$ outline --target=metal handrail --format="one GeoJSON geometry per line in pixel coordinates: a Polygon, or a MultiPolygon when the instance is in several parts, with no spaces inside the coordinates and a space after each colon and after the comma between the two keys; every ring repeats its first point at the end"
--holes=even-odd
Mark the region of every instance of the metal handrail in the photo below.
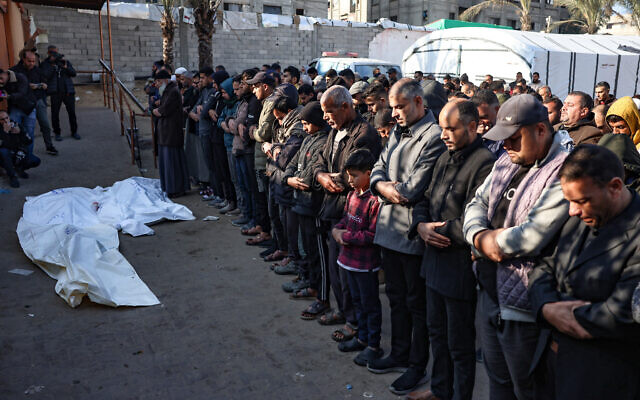
{"type": "Polygon", "coordinates": [[[119,78],[116,73],[111,70],[104,60],[100,59],[99,58],[99,62],[106,71],[113,76],[115,80],[128,97],[129,97],[143,113],[146,109],[133,93],[127,88],[119,78]]]}

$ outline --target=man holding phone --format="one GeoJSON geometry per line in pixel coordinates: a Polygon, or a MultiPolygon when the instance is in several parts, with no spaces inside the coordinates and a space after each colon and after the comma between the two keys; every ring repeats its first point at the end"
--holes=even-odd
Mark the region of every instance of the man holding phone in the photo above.
{"type": "Polygon", "coordinates": [[[75,91],[73,82],[71,78],[76,76],[76,72],[70,61],[66,60],[63,54],[59,53],[56,46],[48,46],[48,58],[41,64],[42,72],[46,79],[47,83],[47,93],[51,98],[51,109],[53,129],[56,141],[62,141],[60,128],[59,115],[62,104],[64,104],[68,114],[71,132],[71,136],[77,140],[81,139],[77,132],[78,128],[75,111],[75,91]]]}

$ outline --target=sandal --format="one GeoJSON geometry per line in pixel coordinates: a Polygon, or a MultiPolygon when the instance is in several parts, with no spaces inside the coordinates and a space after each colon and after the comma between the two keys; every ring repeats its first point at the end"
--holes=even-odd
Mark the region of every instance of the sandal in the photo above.
{"type": "Polygon", "coordinates": [[[254,238],[247,239],[246,244],[252,246],[258,245],[264,242],[268,241],[272,239],[271,235],[269,233],[261,232],[254,238]]]}
{"type": "Polygon", "coordinates": [[[300,318],[304,320],[313,320],[330,309],[329,304],[318,300],[314,302],[302,312],[300,318]]]}
{"type": "Polygon", "coordinates": [[[322,325],[330,325],[345,324],[346,320],[342,313],[338,310],[334,310],[323,315],[318,319],[318,323],[322,325]]]}
{"type": "Polygon", "coordinates": [[[276,250],[276,251],[272,253],[265,257],[264,256],[264,261],[267,262],[273,262],[281,260],[287,257],[287,253],[281,250],[276,250]]]}
{"type": "Polygon", "coordinates": [[[361,342],[356,338],[355,337],[351,339],[350,340],[339,343],[338,348],[341,352],[351,352],[364,350],[367,346],[367,345],[361,342]]]}
{"type": "Polygon", "coordinates": [[[277,262],[272,265],[274,267],[283,266],[281,267],[288,265],[289,263],[294,261],[293,258],[286,256],[286,257],[277,262]]]}
{"type": "Polygon", "coordinates": [[[350,340],[354,338],[357,334],[357,330],[353,328],[346,323],[345,326],[339,329],[334,331],[331,336],[332,339],[337,342],[345,342],[350,340]]]}
{"type": "Polygon", "coordinates": [[[255,236],[260,234],[261,232],[262,234],[262,228],[258,225],[255,226],[248,229],[241,229],[241,234],[247,236],[255,236]]]}
{"type": "Polygon", "coordinates": [[[317,297],[317,291],[311,288],[305,288],[295,292],[291,293],[289,297],[291,299],[312,299],[317,297]]]}

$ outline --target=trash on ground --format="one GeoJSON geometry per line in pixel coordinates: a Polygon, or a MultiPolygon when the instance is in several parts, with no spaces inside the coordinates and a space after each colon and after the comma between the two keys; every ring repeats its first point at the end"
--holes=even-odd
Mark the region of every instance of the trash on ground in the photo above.
{"type": "Polygon", "coordinates": [[[374,397],[373,393],[369,392],[363,392],[363,397],[368,398],[372,398],[374,397]]]}
{"type": "Polygon", "coordinates": [[[133,267],[118,250],[119,244],[118,229],[133,236],[149,235],[155,232],[145,224],[163,220],[195,220],[190,210],[182,205],[174,203],[162,192],[159,180],[140,177],[133,177],[116,183],[108,188],[97,187],[93,189],[77,187],[57,189],[36,197],[28,197],[23,209],[23,214],[18,224],[17,233],[23,252],[50,277],[57,280],[55,291],[72,307],[78,306],[86,294],[94,302],[114,307],[123,306],[146,306],[159,304],[158,299],[139,277],[133,267]]]}
{"type": "Polygon", "coordinates": [[[2,188],[0,188],[0,194],[10,194],[11,192],[11,190],[2,188]]]}
{"type": "Polygon", "coordinates": [[[216,216],[207,216],[202,219],[204,221],[216,221],[220,220],[220,217],[216,216]]]}
{"type": "Polygon", "coordinates": [[[346,387],[347,390],[352,390],[352,388],[353,388],[351,384],[347,384],[346,387]]]}
{"type": "Polygon", "coordinates": [[[294,376],[294,381],[298,381],[302,380],[303,377],[304,379],[305,374],[301,372],[296,372],[296,374],[294,376]]]}
{"type": "Polygon", "coordinates": [[[32,385],[26,389],[24,393],[28,395],[37,393],[41,392],[44,388],[44,386],[38,385],[32,385]]]}
{"type": "Polygon", "coordinates": [[[24,276],[28,276],[32,274],[35,271],[24,269],[17,268],[7,271],[10,273],[24,276]]]}
{"type": "Polygon", "coordinates": [[[30,313],[28,314],[26,315],[30,317],[35,317],[35,314],[30,313]]]}

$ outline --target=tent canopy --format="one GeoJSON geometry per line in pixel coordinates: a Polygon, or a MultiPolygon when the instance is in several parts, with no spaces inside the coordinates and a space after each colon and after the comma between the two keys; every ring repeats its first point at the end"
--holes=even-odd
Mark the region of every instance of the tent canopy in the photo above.
{"type": "Polygon", "coordinates": [[[639,92],[638,74],[640,67],[640,36],[584,35],[566,35],[491,29],[478,27],[449,29],[436,31],[418,40],[404,52],[402,69],[406,72],[418,70],[440,77],[447,73],[454,75],[467,73],[471,82],[480,83],[486,74],[492,74],[495,79],[503,79],[508,82],[514,80],[517,72],[522,72],[524,78],[530,83],[532,72],[539,72],[541,82],[551,87],[553,93],[562,99],[570,92],[580,90],[593,96],[596,82],[607,81],[616,97],[631,96],[639,92]]]}
{"type": "Polygon", "coordinates": [[[21,0],[20,3],[34,4],[67,8],[98,10],[102,9],[105,0],[21,0]]]}
{"type": "Polygon", "coordinates": [[[463,21],[457,20],[443,19],[439,19],[425,26],[428,28],[436,30],[455,28],[466,27],[483,27],[490,28],[507,29],[511,30],[514,28],[507,26],[490,24],[486,23],[480,23],[463,21]]]}

